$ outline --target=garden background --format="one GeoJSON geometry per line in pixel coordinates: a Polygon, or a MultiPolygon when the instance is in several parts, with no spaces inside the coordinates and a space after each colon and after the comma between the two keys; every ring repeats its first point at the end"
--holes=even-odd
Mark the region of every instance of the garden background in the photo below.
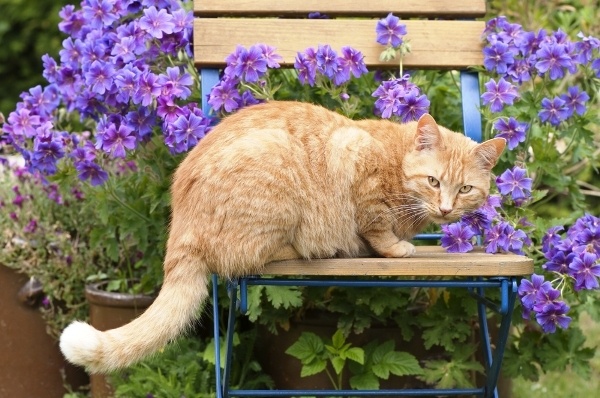
{"type": "MultiPolygon", "coordinates": [[[[24,0],[0,0],[0,67],[0,82],[3,90],[0,96],[0,112],[8,116],[19,100],[19,94],[39,84],[46,84],[42,76],[41,56],[47,53],[57,59],[64,36],[56,28],[60,20],[58,13],[63,6],[73,2],[64,0],[43,2],[39,4],[24,0]]],[[[573,38],[580,32],[596,37],[600,36],[600,27],[597,23],[600,18],[600,12],[597,2],[592,0],[566,1],[527,1],[491,1],[489,5],[489,18],[500,15],[506,16],[510,22],[520,24],[527,30],[536,31],[542,27],[552,31],[561,29],[573,38]]],[[[548,372],[537,381],[527,381],[520,378],[515,379],[515,397],[534,397],[551,396],[564,397],[595,396],[600,386],[600,354],[596,353],[590,363],[590,373],[585,377],[569,370],[548,372]]],[[[189,365],[204,358],[204,347],[198,343],[186,340],[169,350],[170,359],[162,359],[162,366],[172,365],[170,369],[178,380],[168,376],[155,377],[156,383],[162,387],[185,382],[187,376],[193,379],[195,374],[202,371],[199,364],[189,365]]],[[[586,346],[595,347],[600,344],[600,326],[584,313],[580,320],[580,326],[587,337],[586,346]]],[[[592,214],[600,214],[600,201],[592,196],[586,196],[584,200],[592,214]]],[[[552,211],[558,217],[569,212],[571,208],[557,198],[552,211]]],[[[146,368],[146,373],[140,372],[137,381],[147,379],[153,374],[152,366],[159,366],[155,362],[146,368]]],[[[133,381],[122,386],[123,395],[132,394],[137,387],[133,381]]],[[[598,174],[591,173],[587,178],[587,182],[596,187],[600,186],[598,174]]],[[[199,382],[195,379],[187,388],[197,388],[199,382]]]]}

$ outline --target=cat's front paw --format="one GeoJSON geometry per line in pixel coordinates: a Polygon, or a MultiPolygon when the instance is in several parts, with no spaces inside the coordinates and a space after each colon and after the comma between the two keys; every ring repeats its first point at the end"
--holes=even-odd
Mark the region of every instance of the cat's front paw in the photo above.
{"type": "Polygon", "coordinates": [[[387,257],[410,257],[416,253],[416,249],[414,245],[407,241],[401,240],[382,252],[381,254],[387,257]]]}

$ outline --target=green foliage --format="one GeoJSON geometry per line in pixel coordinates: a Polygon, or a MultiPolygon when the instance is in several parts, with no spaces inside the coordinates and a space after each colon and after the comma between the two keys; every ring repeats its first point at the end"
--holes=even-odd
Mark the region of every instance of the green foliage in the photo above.
{"type": "Polygon", "coordinates": [[[42,286],[45,297],[40,308],[47,325],[47,332],[56,339],[63,328],[74,319],[86,319],[89,314],[84,292],[86,280],[89,275],[110,272],[112,265],[104,256],[101,248],[94,247],[89,239],[90,233],[98,223],[96,213],[81,200],[82,193],[77,186],[65,188],[45,182],[22,170],[15,176],[10,168],[0,168],[0,264],[7,266],[38,280],[42,286]]]}
{"type": "Polygon", "coordinates": [[[0,8],[2,15],[0,22],[0,67],[0,81],[4,82],[0,96],[0,112],[6,115],[13,110],[19,98],[19,94],[37,85],[42,85],[46,83],[42,75],[42,55],[48,53],[53,56],[58,55],[64,35],[58,31],[57,26],[60,19],[57,13],[64,5],[74,3],[69,0],[59,0],[34,2],[27,0],[0,0],[0,8]]]}
{"type": "MultiPolygon", "coordinates": [[[[190,398],[211,398],[215,396],[214,341],[206,343],[197,337],[187,337],[179,340],[174,344],[168,346],[165,350],[119,374],[113,375],[111,382],[115,388],[116,397],[131,398],[146,398],[150,396],[157,398],[185,397],[190,398]]],[[[254,361],[250,357],[256,333],[251,332],[240,335],[236,334],[234,364],[231,377],[234,388],[261,388],[273,385],[268,377],[260,373],[260,366],[254,361]]]]}
{"type": "Polygon", "coordinates": [[[466,388],[474,386],[471,377],[471,372],[483,373],[484,370],[481,364],[473,359],[477,346],[464,344],[466,345],[457,346],[453,353],[452,361],[434,360],[426,360],[425,365],[424,376],[422,376],[422,380],[441,389],[453,388],[458,386],[466,388]]]}
{"type": "Polygon", "coordinates": [[[180,339],[176,344],[168,346],[164,351],[145,361],[112,378],[111,382],[115,388],[115,397],[140,398],[146,398],[151,395],[157,398],[162,397],[166,398],[173,397],[188,397],[205,398],[214,397],[214,367],[203,359],[203,343],[197,338],[180,339]]]}
{"type": "Polygon", "coordinates": [[[352,389],[378,389],[380,379],[387,380],[391,374],[398,376],[415,375],[423,374],[416,357],[406,352],[395,351],[395,343],[391,340],[379,345],[375,340],[363,348],[354,346],[348,342],[341,330],[337,330],[331,338],[331,340],[325,341],[319,336],[310,332],[304,332],[295,343],[286,350],[287,354],[299,359],[302,364],[301,376],[305,377],[325,372],[335,389],[343,389],[345,369],[348,369],[352,375],[348,381],[352,389]]]}

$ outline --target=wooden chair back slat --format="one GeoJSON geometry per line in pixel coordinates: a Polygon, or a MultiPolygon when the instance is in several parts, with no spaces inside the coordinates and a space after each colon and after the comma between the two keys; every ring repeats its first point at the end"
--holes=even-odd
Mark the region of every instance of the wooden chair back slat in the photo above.
{"type": "Polygon", "coordinates": [[[380,0],[376,1],[352,0],[212,0],[194,0],[194,9],[197,16],[220,17],[225,15],[246,16],[301,16],[305,17],[312,12],[318,12],[332,17],[343,16],[363,16],[382,17],[391,12],[400,17],[449,17],[470,18],[483,17],[486,12],[486,0],[463,0],[459,1],[441,0],[380,0]]]}
{"type": "MultiPolygon", "coordinates": [[[[222,67],[227,56],[234,51],[237,45],[248,47],[255,44],[264,43],[275,47],[277,53],[283,57],[283,66],[292,66],[297,53],[311,47],[315,48],[320,44],[330,44],[337,52],[344,46],[350,46],[362,52],[368,68],[397,68],[397,62],[383,62],[378,58],[384,47],[375,41],[375,34],[376,21],[369,19],[335,19],[331,20],[255,18],[241,20],[237,18],[196,18],[194,25],[194,54],[196,67],[222,67]]],[[[476,65],[482,65],[483,60],[481,35],[485,27],[483,21],[413,20],[405,20],[408,33],[404,38],[410,42],[411,52],[405,56],[403,63],[405,68],[424,69],[462,69],[476,65]]]]}

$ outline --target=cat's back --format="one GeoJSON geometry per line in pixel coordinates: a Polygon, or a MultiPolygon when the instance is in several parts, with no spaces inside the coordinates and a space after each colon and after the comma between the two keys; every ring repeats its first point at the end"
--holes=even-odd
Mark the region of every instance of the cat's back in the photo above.
{"type": "Polygon", "coordinates": [[[181,164],[175,176],[176,181],[183,176],[202,174],[209,175],[219,169],[227,169],[243,167],[252,167],[256,162],[263,165],[266,157],[277,166],[285,167],[287,162],[302,162],[301,156],[310,156],[311,151],[324,146],[332,131],[349,124],[350,120],[332,111],[311,104],[295,102],[272,101],[245,108],[221,121],[188,155],[181,164]]]}

